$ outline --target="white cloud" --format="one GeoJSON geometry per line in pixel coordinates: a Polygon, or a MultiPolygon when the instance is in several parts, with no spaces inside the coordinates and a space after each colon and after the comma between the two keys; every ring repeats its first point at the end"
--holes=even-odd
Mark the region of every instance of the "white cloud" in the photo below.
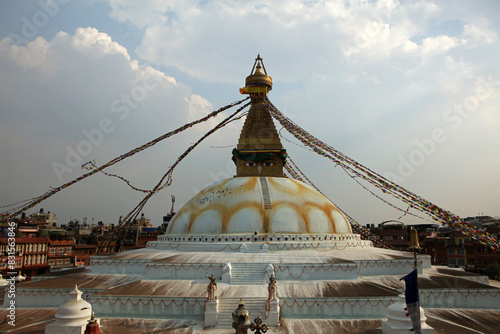
{"type": "MultiPolygon", "coordinates": [[[[211,102],[199,95],[192,95],[190,87],[151,67],[132,60],[124,47],[113,41],[108,35],[93,28],[80,28],[72,35],[60,31],[50,42],[40,37],[24,46],[11,45],[6,38],[0,44],[0,74],[3,83],[0,87],[0,99],[2,103],[2,124],[0,128],[2,167],[0,174],[2,188],[10,191],[1,193],[1,203],[5,204],[42,194],[49,189],[74,179],[83,173],[79,166],[87,161],[96,159],[98,166],[188,122],[206,115],[212,107],[211,102]]],[[[164,172],[193,140],[182,134],[114,167],[112,173],[121,173],[139,187],[151,188],[164,172]]],[[[84,185],[76,186],[84,192],[80,192],[70,189],[65,190],[83,211],[92,200],[88,199],[89,194],[102,200],[120,196],[120,201],[110,201],[109,207],[97,204],[92,214],[113,222],[117,212],[128,213],[142,195],[133,191],[123,193],[126,187],[120,181],[96,175],[84,185]]],[[[51,209],[67,219],[77,210],[74,205],[65,207],[59,194],[58,201],[48,200],[51,209]]],[[[194,134],[199,137],[201,129],[194,134]]]]}
{"type": "Polygon", "coordinates": [[[195,94],[191,94],[187,100],[188,104],[189,121],[193,121],[202,117],[209,113],[213,107],[211,103],[207,99],[195,94]]]}
{"type": "Polygon", "coordinates": [[[347,60],[358,66],[383,62],[393,59],[409,64],[427,62],[430,58],[475,41],[475,47],[490,42],[495,37],[495,33],[466,23],[462,36],[451,36],[444,34],[436,36],[426,36],[428,22],[449,10],[430,1],[403,3],[393,0],[370,2],[361,1],[349,2],[339,1],[329,2],[277,1],[271,3],[239,1],[210,1],[201,3],[197,1],[171,2],[167,8],[163,5],[157,7],[140,9],[126,1],[113,0],[113,15],[119,15],[121,20],[127,19],[146,30],[142,43],[136,51],[140,57],[157,64],[176,67],[194,78],[209,82],[240,83],[240,73],[244,70],[242,57],[249,58],[259,51],[269,63],[269,54],[277,61],[272,72],[282,80],[293,81],[301,80],[317,73],[336,73],[340,62],[347,60]],[[148,12],[163,13],[163,20],[154,19],[150,24],[140,19],[148,12]],[[286,59],[286,63],[295,68],[292,72],[284,63],[282,59],[286,59]]]}
{"type": "Polygon", "coordinates": [[[165,15],[169,9],[176,3],[180,1],[166,1],[158,0],[142,1],[140,2],[132,0],[110,0],[109,3],[112,9],[111,17],[123,22],[128,20],[138,27],[142,28],[146,26],[160,24],[167,22],[165,15]]]}
{"type": "Polygon", "coordinates": [[[47,72],[49,65],[48,63],[53,55],[51,53],[49,49],[49,43],[44,39],[40,37],[37,38],[26,46],[16,46],[14,45],[10,46],[11,38],[5,37],[0,44],[0,49],[4,56],[7,56],[20,66],[32,69],[38,69],[47,72]]]}
{"type": "Polygon", "coordinates": [[[441,35],[436,37],[430,37],[423,39],[420,52],[425,56],[447,51],[455,47],[462,45],[466,43],[466,41],[461,39],[456,38],[445,35],[441,35]]]}
{"type": "Polygon", "coordinates": [[[105,33],[100,32],[94,28],[78,28],[75,34],[72,38],[72,44],[75,50],[81,53],[94,57],[101,57],[114,54],[121,55],[130,61],[130,56],[125,48],[117,43],[112,41],[110,36],[105,33]]]}
{"type": "Polygon", "coordinates": [[[464,37],[473,41],[491,43],[495,42],[497,37],[497,33],[493,31],[485,29],[483,29],[472,24],[468,24],[464,25],[464,30],[463,35],[464,37]]]}

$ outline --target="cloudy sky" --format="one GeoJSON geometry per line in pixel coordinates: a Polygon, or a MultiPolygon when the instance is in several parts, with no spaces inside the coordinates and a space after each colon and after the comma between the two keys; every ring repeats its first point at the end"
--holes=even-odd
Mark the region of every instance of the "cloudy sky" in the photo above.
{"type": "MultiPolygon", "coordinates": [[[[500,130],[499,1],[430,1],[295,1],[212,0],[198,1],[131,0],[87,1],[53,0],[49,1],[5,0],[0,2],[0,206],[38,196],[85,173],[79,166],[92,159],[100,165],[182,125],[241,98],[239,92],[258,52],[275,84],[269,98],[297,124],[343,153],[434,203],[461,216],[487,215],[500,216],[500,130]]],[[[172,186],[152,197],[144,212],[156,226],[170,208],[170,196],[175,194],[177,209],[206,185],[235,173],[230,157],[243,123],[233,122],[202,143],[180,165],[174,174],[172,186]]],[[[97,174],[62,191],[29,211],[48,210],[56,213],[61,224],[73,219],[117,222],[119,216],[128,214],[144,196],[117,179],[97,174]]],[[[371,195],[330,162],[303,148],[283,130],[283,145],[310,179],[345,211],[362,224],[398,219],[402,214],[371,195]]],[[[185,149],[221,120],[223,115],[155,146],[110,168],[108,172],[120,175],[139,188],[151,189],[185,149]]],[[[428,222],[406,216],[400,220],[410,223],[428,222]]],[[[405,204],[392,202],[405,210],[405,204]]]]}

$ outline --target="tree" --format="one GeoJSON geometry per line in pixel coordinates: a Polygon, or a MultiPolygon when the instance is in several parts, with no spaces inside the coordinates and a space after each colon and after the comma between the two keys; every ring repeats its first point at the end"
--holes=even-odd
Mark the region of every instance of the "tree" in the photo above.
{"type": "Polygon", "coordinates": [[[499,277],[500,275],[500,265],[496,264],[490,264],[486,266],[483,273],[491,279],[495,279],[499,277]]]}

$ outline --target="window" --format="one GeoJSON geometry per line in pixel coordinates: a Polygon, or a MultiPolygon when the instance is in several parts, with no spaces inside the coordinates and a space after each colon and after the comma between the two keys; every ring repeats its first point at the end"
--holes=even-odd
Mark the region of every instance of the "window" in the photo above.
{"type": "Polygon", "coordinates": [[[457,248],[457,254],[460,255],[464,255],[464,249],[463,248],[459,248],[458,250],[457,248]]]}
{"type": "Polygon", "coordinates": [[[66,249],[66,253],[71,253],[72,251],[72,247],[71,246],[67,246],[66,249]]]}
{"type": "Polygon", "coordinates": [[[27,251],[29,252],[33,251],[33,244],[29,244],[27,247],[27,251]]]}
{"type": "Polygon", "coordinates": [[[55,259],[49,259],[48,264],[50,265],[54,265],[55,263],[55,259]]]}
{"type": "Polygon", "coordinates": [[[60,246],[59,248],[58,246],[58,252],[59,254],[63,254],[64,252],[64,247],[60,246]]]}
{"type": "Polygon", "coordinates": [[[460,266],[464,266],[465,264],[465,263],[464,259],[458,259],[458,265],[460,266]]]}
{"type": "Polygon", "coordinates": [[[64,259],[57,259],[57,263],[58,265],[62,265],[64,263],[64,259]]]}
{"type": "Polygon", "coordinates": [[[49,252],[51,254],[56,254],[56,247],[50,247],[49,252]]]}
{"type": "Polygon", "coordinates": [[[30,265],[31,263],[31,256],[27,256],[26,259],[26,265],[30,265]]]}
{"type": "Polygon", "coordinates": [[[33,259],[33,263],[35,266],[38,262],[37,259],[38,261],[38,256],[34,256],[33,259]]]}
{"type": "Polygon", "coordinates": [[[453,254],[451,255],[455,254],[455,249],[451,248],[451,250],[450,248],[448,252],[450,253],[448,254],[453,254]]]}
{"type": "Polygon", "coordinates": [[[1,247],[1,251],[4,252],[8,251],[7,250],[7,245],[2,245],[1,247]]]}
{"type": "Polygon", "coordinates": [[[70,262],[70,258],[66,258],[65,260],[65,264],[69,264],[70,262]]]}
{"type": "Polygon", "coordinates": [[[449,259],[449,264],[455,266],[456,264],[456,259],[452,258],[453,259],[449,259]]]}

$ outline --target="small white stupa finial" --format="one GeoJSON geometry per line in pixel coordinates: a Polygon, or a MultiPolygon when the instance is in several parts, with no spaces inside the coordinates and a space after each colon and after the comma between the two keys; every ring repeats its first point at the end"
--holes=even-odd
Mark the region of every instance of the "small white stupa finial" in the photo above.
{"type": "Polygon", "coordinates": [[[79,290],[77,284],[75,284],[75,289],[68,294],[74,298],[71,299],[76,299],[77,301],[82,299],[81,297],[82,293],[83,292],[79,290]]]}

